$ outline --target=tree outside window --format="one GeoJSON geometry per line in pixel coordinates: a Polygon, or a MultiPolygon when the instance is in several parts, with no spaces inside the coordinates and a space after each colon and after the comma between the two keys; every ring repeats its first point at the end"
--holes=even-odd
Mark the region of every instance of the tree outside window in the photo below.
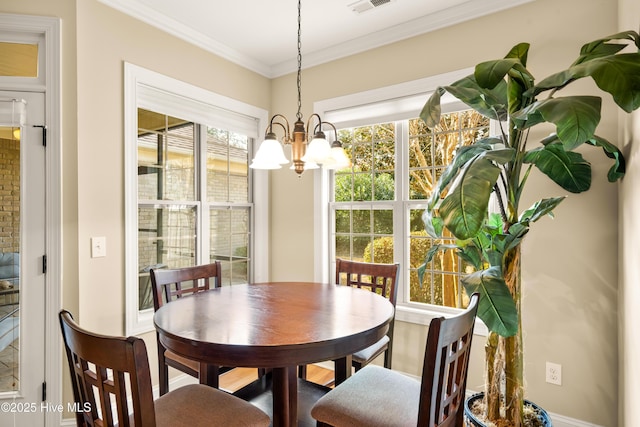
{"type": "Polygon", "coordinates": [[[441,253],[430,262],[422,286],[418,282],[417,267],[423,263],[427,252],[432,245],[439,243],[427,236],[422,220],[423,204],[459,146],[466,145],[489,134],[489,121],[471,110],[443,114],[439,127],[432,130],[427,128],[420,118],[363,126],[339,130],[339,138],[352,161],[352,169],[335,172],[333,182],[333,201],[330,206],[334,216],[332,227],[333,243],[336,257],[368,262],[391,263],[400,259],[407,270],[409,279],[407,302],[422,303],[453,307],[465,307],[467,299],[460,281],[461,275],[470,272],[469,266],[463,263],[453,251],[441,253]],[[394,247],[394,239],[403,243],[401,248],[394,247]]]}

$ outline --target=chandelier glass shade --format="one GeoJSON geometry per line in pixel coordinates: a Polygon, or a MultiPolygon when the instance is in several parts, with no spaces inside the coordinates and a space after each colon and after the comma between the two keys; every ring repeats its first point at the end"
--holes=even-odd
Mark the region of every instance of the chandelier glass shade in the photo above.
{"type": "Polygon", "coordinates": [[[334,125],[325,121],[317,114],[313,114],[305,125],[301,111],[301,70],[302,66],[301,43],[301,0],[298,0],[298,56],[297,81],[298,107],[295,124],[291,133],[289,122],[283,114],[276,114],[271,118],[265,133],[265,139],[260,145],[250,166],[254,169],[278,169],[289,162],[284,153],[283,145],[291,145],[291,168],[300,176],[305,170],[316,169],[321,165],[326,169],[340,169],[350,167],[351,163],[343,148],[334,125]],[[324,126],[330,126],[334,132],[334,141],[330,144],[322,130],[324,126]],[[282,143],[278,140],[276,132],[277,128],[283,132],[282,143]]]}

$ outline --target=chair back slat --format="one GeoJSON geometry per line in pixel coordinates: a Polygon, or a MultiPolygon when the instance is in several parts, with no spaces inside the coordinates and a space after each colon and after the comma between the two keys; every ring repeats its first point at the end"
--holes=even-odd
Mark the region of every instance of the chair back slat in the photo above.
{"type": "Polygon", "coordinates": [[[135,337],[110,337],[91,333],[79,327],[75,322],[69,312],[62,310],[59,315],[60,323],[72,379],[72,384],[75,402],[82,410],[76,413],[77,425],[82,426],[127,427],[131,425],[155,427],[155,415],[152,390],[146,348],[143,340],[135,337]],[[130,409],[128,402],[132,405],[130,409]]]}
{"type": "Polygon", "coordinates": [[[152,269],[150,272],[154,302],[154,310],[158,310],[161,306],[178,298],[211,289],[220,287],[222,283],[221,264],[218,260],[213,263],[176,269],[152,269]]]}
{"type": "Polygon", "coordinates": [[[440,427],[457,426],[463,426],[465,392],[468,366],[478,301],[478,294],[473,294],[467,308],[461,315],[446,319],[442,317],[436,318],[430,322],[423,368],[421,390],[421,398],[418,417],[418,426],[440,427]]]}
{"type": "Polygon", "coordinates": [[[367,289],[377,293],[389,299],[395,307],[397,298],[397,286],[399,274],[399,264],[381,264],[361,262],[339,259],[336,259],[336,284],[346,285],[354,287],[367,289]]]}

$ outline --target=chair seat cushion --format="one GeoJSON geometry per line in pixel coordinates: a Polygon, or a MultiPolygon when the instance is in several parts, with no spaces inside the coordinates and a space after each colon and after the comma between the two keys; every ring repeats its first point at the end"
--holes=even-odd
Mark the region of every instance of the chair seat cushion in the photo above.
{"type": "Polygon", "coordinates": [[[374,358],[376,357],[387,349],[389,341],[390,341],[389,337],[386,335],[373,345],[368,347],[353,354],[352,357],[353,361],[357,362],[363,365],[366,364],[374,358]]]}
{"type": "Polygon", "coordinates": [[[266,427],[270,425],[270,417],[255,406],[225,392],[201,384],[194,384],[181,387],[158,398],[155,402],[156,427],[178,427],[215,426],[238,427],[262,426],[266,427]]]}
{"type": "Polygon", "coordinates": [[[420,393],[420,382],[394,371],[374,365],[368,365],[353,375],[343,383],[318,400],[312,409],[311,414],[316,420],[335,426],[390,427],[415,426],[417,421],[420,393]]]}

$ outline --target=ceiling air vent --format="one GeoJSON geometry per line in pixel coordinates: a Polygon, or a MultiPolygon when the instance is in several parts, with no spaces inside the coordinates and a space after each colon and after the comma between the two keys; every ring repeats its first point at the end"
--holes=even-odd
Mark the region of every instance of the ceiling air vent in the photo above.
{"type": "Polygon", "coordinates": [[[348,7],[354,12],[359,14],[384,5],[396,0],[362,0],[349,4],[348,7]]]}

